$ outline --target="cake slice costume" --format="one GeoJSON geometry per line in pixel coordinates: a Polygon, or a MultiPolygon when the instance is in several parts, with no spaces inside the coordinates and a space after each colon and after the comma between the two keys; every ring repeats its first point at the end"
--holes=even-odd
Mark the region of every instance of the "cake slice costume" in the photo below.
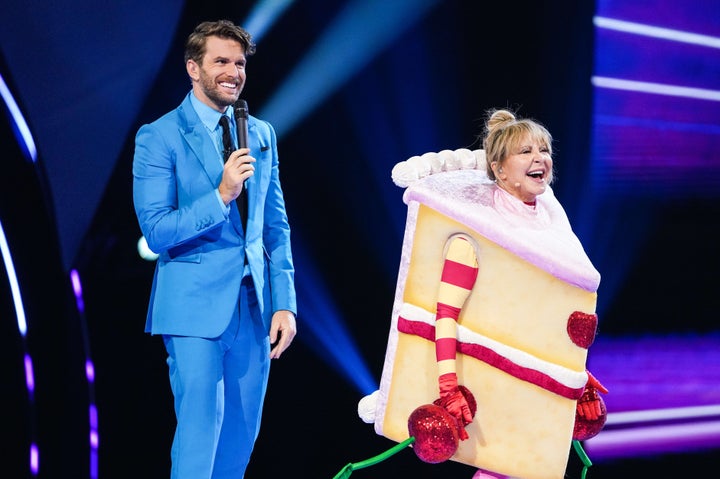
{"type": "Polygon", "coordinates": [[[444,419],[453,418],[448,448],[422,443],[419,437],[412,446],[425,462],[456,461],[493,473],[527,479],[563,479],[572,440],[593,437],[603,425],[606,413],[598,392],[607,392],[586,369],[588,350],[594,339],[597,325],[596,300],[600,277],[571,228],[565,212],[549,187],[531,208],[502,189],[486,176],[484,151],[462,149],[415,156],[394,166],[393,182],[406,189],[403,198],[408,211],[386,354],[379,390],[360,401],[359,412],[364,421],[374,424],[375,432],[400,443],[438,419],[428,419],[439,406],[444,419]]]}

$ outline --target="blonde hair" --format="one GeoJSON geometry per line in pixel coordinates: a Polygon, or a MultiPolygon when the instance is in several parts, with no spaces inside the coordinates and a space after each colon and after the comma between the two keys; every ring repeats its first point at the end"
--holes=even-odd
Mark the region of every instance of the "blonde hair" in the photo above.
{"type": "MultiPolygon", "coordinates": [[[[552,136],[543,125],[532,119],[518,119],[513,112],[503,109],[492,109],[487,112],[487,119],[484,133],[483,146],[487,160],[486,169],[488,177],[492,180],[496,179],[495,172],[491,166],[495,163],[500,168],[508,156],[515,150],[519,143],[529,137],[533,141],[537,142],[548,149],[550,155],[552,156],[552,136]]],[[[553,171],[548,174],[547,184],[553,183],[553,171]]]]}

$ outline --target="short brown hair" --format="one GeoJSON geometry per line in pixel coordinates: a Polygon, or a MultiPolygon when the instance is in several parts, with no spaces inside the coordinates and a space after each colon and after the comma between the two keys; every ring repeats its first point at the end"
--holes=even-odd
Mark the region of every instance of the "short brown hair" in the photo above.
{"type": "Polygon", "coordinates": [[[256,50],[256,46],[249,32],[228,20],[219,20],[217,21],[207,21],[199,24],[189,36],[186,42],[185,48],[184,61],[186,62],[191,59],[197,63],[201,64],[206,51],[206,41],[208,37],[214,36],[222,38],[235,40],[243,46],[245,55],[249,56],[254,54],[256,50]]]}

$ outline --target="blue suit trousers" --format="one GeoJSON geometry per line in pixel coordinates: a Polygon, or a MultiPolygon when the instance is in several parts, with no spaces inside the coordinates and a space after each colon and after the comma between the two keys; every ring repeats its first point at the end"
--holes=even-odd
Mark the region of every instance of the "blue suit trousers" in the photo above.
{"type": "Polygon", "coordinates": [[[246,276],[242,283],[238,306],[228,327],[218,338],[206,338],[164,335],[163,338],[168,355],[167,361],[177,423],[171,451],[172,466],[171,479],[239,479],[243,477],[259,432],[263,405],[268,383],[270,365],[268,332],[263,325],[251,277],[246,276]]]}

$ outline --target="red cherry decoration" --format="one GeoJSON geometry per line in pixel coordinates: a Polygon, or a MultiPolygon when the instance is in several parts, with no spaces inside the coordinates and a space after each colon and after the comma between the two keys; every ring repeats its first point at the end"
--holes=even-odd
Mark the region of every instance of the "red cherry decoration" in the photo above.
{"type": "Polygon", "coordinates": [[[435,464],[446,461],[456,453],[459,443],[459,436],[457,420],[442,407],[434,404],[426,404],[415,409],[411,414],[408,420],[408,428],[410,436],[415,438],[413,449],[418,458],[427,463],[435,464]]]}

